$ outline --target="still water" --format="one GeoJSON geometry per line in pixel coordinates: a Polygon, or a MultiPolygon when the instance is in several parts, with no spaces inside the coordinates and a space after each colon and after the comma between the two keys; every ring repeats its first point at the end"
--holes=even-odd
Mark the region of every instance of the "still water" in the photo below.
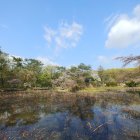
{"type": "Polygon", "coordinates": [[[103,98],[98,99],[93,96],[84,95],[76,94],[53,94],[50,93],[46,94],[30,96],[26,95],[22,96],[8,96],[4,98],[0,98],[0,140],[140,140],[140,103],[131,104],[123,101],[126,99],[116,102],[116,101],[101,99],[103,98]]]}

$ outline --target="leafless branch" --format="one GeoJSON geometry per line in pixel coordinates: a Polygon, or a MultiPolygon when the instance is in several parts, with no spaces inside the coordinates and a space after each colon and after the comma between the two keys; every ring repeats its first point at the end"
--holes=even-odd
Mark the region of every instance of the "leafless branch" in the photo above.
{"type": "Polygon", "coordinates": [[[131,56],[121,57],[117,57],[116,60],[120,60],[124,63],[123,66],[124,67],[132,62],[136,62],[138,66],[139,64],[140,66],[140,56],[135,56],[129,55],[131,56]]]}

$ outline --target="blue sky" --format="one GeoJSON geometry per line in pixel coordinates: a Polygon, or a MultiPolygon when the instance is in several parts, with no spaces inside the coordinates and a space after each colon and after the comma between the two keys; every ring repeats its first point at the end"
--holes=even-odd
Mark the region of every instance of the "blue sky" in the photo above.
{"type": "Polygon", "coordinates": [[[109,0],[41,0],[0,0],[0,45],[4,51],[8,52],[11,55],[19,56],[25,58],[33,58],[38,59],[47,64],[57,64],[65,66],[76,65],[82,62],[91,65],[93,69],[97,69],[99,65],[101,65],[106,68],[119,67],[123,65],[114,59],[115,57],[120,56],[126,56],[131,54],[136,55],[140,55],[140,0],[115,0],[117,1],[109,0]]]}

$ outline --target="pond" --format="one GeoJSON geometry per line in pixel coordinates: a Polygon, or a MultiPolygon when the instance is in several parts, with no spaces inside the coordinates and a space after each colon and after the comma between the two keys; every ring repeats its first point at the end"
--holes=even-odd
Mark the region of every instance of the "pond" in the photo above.
{"type": "Polygon", "coordinates": [[[132,96],[126,98],[125,94],[120,96],[116,95],[114,98],[118,97],[118,100],[110,99],[110,95],[97,97],[86,94],[70,94],[52,93],[40,94],[41,93],[33,95],[23,94],[13,96],[15,95],[7,95],[0,98],[0,140],[140,140],[140,102],[134,103],[133,102],[132,96]],[[131,102],[130,104],[129,98],[130,98],[131,102]]]}

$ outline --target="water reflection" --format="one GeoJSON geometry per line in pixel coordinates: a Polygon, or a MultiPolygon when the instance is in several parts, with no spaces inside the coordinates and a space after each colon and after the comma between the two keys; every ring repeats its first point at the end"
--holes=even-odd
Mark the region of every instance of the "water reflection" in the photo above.
{"type": "Polygon", "coordinates": [[[82,97],[78,96],[80,97],[77,96],[74,103],[69,106],[69,109],[68,109],[70,113],[71,114],[78,117],[83,121],[88,119],[89,121],[91,118],[91,121],[94,117],[94,113],[93,113],[91,108],[94,104],[95,103],[95,99],[93,97],[91,100],[91,97],[82,97]]]}
{"type": "MultiPolygon", "coordinates": [[[[119,104],[113,103],[103,99],[99,100],[95,100],[95,97],[83,95],[75,94],[51,94],[47,94],[38,96],[29,96],[6,98],[4,100],[0,100],[0,139],[10,140],[17,139],[23,139],[32,140],[36,139],[47,140],[92,140],[92,139],[97,140],[117,140],[121,139],[126,140],[136,140],[140,138],[140,133],[139,135],[140,127],[140,118],[138,117],[134,117],[135,112],[127,106],[123,105],[119,102],[119,104]]],[[[136,105],[132,108],[137,108],[137,116],[140,109],[140,105],[136,105]]]]}

